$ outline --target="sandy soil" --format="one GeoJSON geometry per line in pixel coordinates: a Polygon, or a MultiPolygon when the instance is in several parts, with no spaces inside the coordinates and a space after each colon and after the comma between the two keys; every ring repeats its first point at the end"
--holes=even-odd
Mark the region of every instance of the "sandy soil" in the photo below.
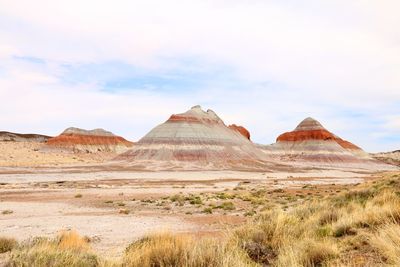
{"type": "Polygon", "coordinates": [[[194,229],[194,226],[177,218],[170,216],[142,216],[134,214],[123,215],[112,209],[85,207],[85,206],[55,202],[1,202],[1,209],[13,210],[12,214],[0,217],[0,234],[4,236],[14,237],[21,241],[31,237],[42,236],[53,236],[61,230],[77,229],[80,234],[87,236],[94,241],[93,244],[94,249],[109,256],[117,255],[121,253],[121,249],[125,247],[133,240],[137,239],[145,233],[153,231],[155,225],[160,229],[168,229],[172,231],[189,231],[194,229]]]}
{"type": "Polygon", "coordinates": [[[196,235],[210,235],[215,237],[225,229],[244,223],[253,215],[275,204],[290,208],[291,203],[303,201],[312,196],[321,197],[338,193],[353,185],[376,177],[364,171],[328,170],[306,170],[295,172],[284,171],[274,172],[204,171],[139,171],[123,165],[103,163],[114,155],[72,154],[43,150],[43,143],[11,142],[0,142],[0,236],[14,237],[21,241],[37,236],[55,236],[60,230],[73,229],[90,238],[94,249],[98,252],[109,257],[118,257],[129,243],[149,233],[165,230],[196,235]]]}
{"type": "Polygon", "coordinates": [[[235,204],[235,210],[217,210],[212,214],[206,214],[202,211],[208,204],[192,205],[187,202],[181,205],[168,199],[177,194],[187,196],[208,194],[207,201],[222,204],[222,200],[216,199],[214,194],[224,192],[233,192],[240,187],[246,192],[262,188],[272,190],[286,188],[301,190],[304,185],[330,186],[323,190],[311,191],[320,194],[326,192],[335,193],[334,187],[359,183],[371,178],[369,174],[334,171],[318,171],[306,173],[260,173],[223,171],[219,172],[151,172],[112,171],[90,172],[83,168],[81,173],[77,167],[72,173],[62,168],[52,169],[30,169],[28,173],[20,170],[10,174],[4,171],[0,176],[0,212],[10,210],[12,214],[0,214],[0,235],[12,236],[20,240],[25,240],[35,236],[53,236],[63,229],[74,229],[93,240],[94,249],[110,257],[120,256],[124,248],[131,242],[148,233],[166,230],[189,233],[200,235],[214,234],[232,225],[241,224],[248,219],[245,215],[252,207],[247,203],[240,200],[232,200],[235,204]],[[124,215],[125,210],[130,213],[124,215]]]}
{"type": "Polygon", "coordinates": [[[95,155],[88,153],[75,154],[67,153],[63,153],[60,151],[51,151],[44,149],[44,144],[37,142],[8,142],[0,141],[0,166],[19,167],[55,166],[66,165],[86,164],[103,162],[116,156],[116,154],[108,153],[98,153],[95,155]]]}

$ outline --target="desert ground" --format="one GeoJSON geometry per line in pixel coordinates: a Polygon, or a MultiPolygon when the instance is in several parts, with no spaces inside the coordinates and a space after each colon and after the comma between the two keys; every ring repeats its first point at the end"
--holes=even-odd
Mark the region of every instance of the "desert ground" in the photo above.
{"type": "Polygon", "coordinates": [[[288,206],[299,201],[304,201],[312,196],[321,196],[343,191],[350,184],[358,184],[376,177],[370,174],[339,171],[316,171],[304,173],[262,173],[225,171],[147,172],[98,170],[96,166],[21,168],[0,168],[0,214],[0,235],[14,237],[21,241],[37,236],[53,236],[62,230],[73,229],[93,240],[93,246],[95,250],[110,257],[118,257],[129,243],[151,232],[166,230],[197,235],[214,235],[231,226],[241,224],[262,210],[275,203],[288,206]],[[259,203],[253,197],[263,191],[271,197],[269,203],[259,203]]]}
{"type": "MultiPolygon", "coordinates": [[[[165,232],[201,237],[223,238],[233,229],[252,221],[255,216],[276,207],[285,211],[299,205],[345,192],[365,182],[378,180],[386,174],[353,170],[325,169],[305,169],[300,171],[260,172],[238,171],[141,171],[107,163],[113,155],[109,153],[98,156],[91,154],[69,154],[43,150],[39,143],[8,142],[0,142],[0,237],[13,238],[22,243],[38,237],[54,237],[63,231],[75,230],[89,241],[94,253],[108,259],[117,260],[122,257],[127,246],[138,239],[153,233],[165,232]]],[[[7,254],[0,256],[0,265],[6,262],[7,254]]]]}

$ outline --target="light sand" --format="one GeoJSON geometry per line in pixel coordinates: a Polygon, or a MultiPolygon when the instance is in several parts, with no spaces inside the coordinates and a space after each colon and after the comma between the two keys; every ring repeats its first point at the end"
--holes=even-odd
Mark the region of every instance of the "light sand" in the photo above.
{"type": "Polygon", "coordinates": [[[44,149],[44,144],[37,142],[8,142],[0,141],[0,166],[19,167],[55,166],[98,163],[112,158],[116,156],[116,154],[106,153],[99,153],[95,155],[89,153],[75,154],[58,151],[52,151],[44,149]]]}
{"type": "MultiPolygon", "coordinates": [[[[248,203],[237,202],[237,208],[232,211],[216,210],[212,215],[201,212],[207,205],[188,204],[180,205],[167,199],[176,194],[212,194],[216,192],[232,191],[237,187],[248,186],[247,190],[290,188],[296,193],[305,185],[336,185],[316,193],[335,193],[336,186],[344,184],[348,185],[362,182],[370,177],[370,173],[341,170],[312,170],[293,172],[286,171],[272,172],[206,171],[136,171],[121,165],[102,163],[113,155],[73,154],[42,150],[43,143],[0,142],[0,236],[4,235],[23,240],[36,236],[54,236],[62,229],[74,229],[92,239],[94,249],[104,255],[112,257],[120,256],[126,246],[131,242],[150,232],[155,232],[168,229],[174,232],[185,232],[198,235],[215,235],[225,228],[240,224],[248,219],[243,215],[251,208],[248,203]],[[129,209],[129,214],[118,213],[122,209],[129,209]],[[12,214],[1,214],[6,210],[12,210],[12,214]]],[[[218,204],[222,200],[210,199],[218,204]]]]}
{"type": "Polygon", "coordinates": [[[121,254],[122,250],[131,242],[146,233],[154,231],[156,225],[158,230],[167,229],[176,232],[193,230],[194,226],[175,217],[167,216],[143,216],[132,214],[125,215],[119,214],[114,209],[93,208],[76,205],[49,202],[45,203],[13,202],[1,202],[0,209],[14,210],[13,214],[0,216],[0,235],[12,237],[16,238],[20,241],[33,237],[40,236],[46,236],[53,237],[61,230],[77,229],[81,235],[89,236],[93,241],[93,248],[98,251],[103,255],[109,256],[113,256],[121,254]]]}

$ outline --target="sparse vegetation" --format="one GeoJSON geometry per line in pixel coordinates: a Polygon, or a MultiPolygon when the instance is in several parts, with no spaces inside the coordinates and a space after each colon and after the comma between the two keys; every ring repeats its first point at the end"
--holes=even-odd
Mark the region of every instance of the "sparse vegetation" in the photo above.
{"type": "Polygon", "coordinates": [[[99,266],[99,257],[92,253],[86,240],[75,232],[63,232],[56,239],[37,238],[19,246],[11,251],[10,258],[6,266],[50,266],[54,267],[69,266],[94,266],[99,266]]]}
{"type": "Polygon", "coordinates": [[[17,242],[16,240],[12,238],[0,237],[0,253],[4,253],[10,251],[17,246],[17,242]]]}
{"type": "Polygon", "coordinates": [[[12,214],[14,212],[11,210],[3,210],[1,213],[4,215],[12,214]]]}
{"type": "Polygon", "coordinates": [[[233,202],[224,202],[220,205],[216,207],[224,210],[234,210],[235,208],[235,206],[233,202]]]}
{"type": "Polygon", "coordinates": [[[120,209],[119,212],[121,214],[125,214],[126,215],[130,213],[131,212],[127,209],[120,209]]]}
{"type": "Polygon", "coordinates": [[[78,193],[80,194],[77,194],[73,197],[78,198],[82,198],[82,194],[78,193]]]}
{"type": "Polygon", "coordinates": [[[211,214],[213,213],[213,209],[210,207],[206,207],[208,208],[204,208],[202,212],[204,213],[211,214]]]}
{"type": "Polygon", "coordinates": [[[126,249],[123,261],[123,266],[128,266],[137,267],[141,266],[145,267],[158,266],[172,266],[199,267],[206,266],[215,267],[220,266],[233,267],[257,266],[257,264],[251,261],[243,250],[232,244],[221,242],[217,242],[211,239],[203,239],[195,240],[189,236],[175,235],[168,233],[161,233],[148,236],[133,243],[126,249]]]}
{"type": "MultiPolygon", "coordinates": [[[[298,200],[290,195],[285,190],[267,191],[261,189],[249,190],[238,195],[227,192],[204,195],[188,195],[178,194],[163,200],[174,208],[184,204],[185,214],[193,214],[189,209],[208,214],[234,210],[236,214],[241,211],[244,216],[252,216],[247,223],[227,233],[224,237],[219,239],[197,238],[185,235],[174,235],[170,233],[160,233],[147,236],[129,245],[117,266],[203,266],[231,266],[235,267],[250,266],[380,266],[400,266],[400,177],[396,174],[381,180],[357,186],[357,190],[347,190],[332,196],[328,194],[337,190],[325,190],[309,186],[302,189],[315,191],[307,200],[303,199],[298,200]],[[256,208],[252,201],[264,203],[262,208],[256,208]],[[325,191],[325,197],[313,197],[325,191]],[[242,209],[241,204],[246,204],[249,209],[242,209]],[[204,204],[207,208],[199,208],[204,204]]],[[[86,240],[68,231],[55,240],[38,239],[28,243],[19,245],[15,243],[4,251],[11,250],[9,266],[105,266],[105,261],[92,253],[86,240]]],[[[0,248],[7,243],[0,238],[0,248]]],[[[120,213],[125,213],[125,209],[121,209],[120,213]]]]}

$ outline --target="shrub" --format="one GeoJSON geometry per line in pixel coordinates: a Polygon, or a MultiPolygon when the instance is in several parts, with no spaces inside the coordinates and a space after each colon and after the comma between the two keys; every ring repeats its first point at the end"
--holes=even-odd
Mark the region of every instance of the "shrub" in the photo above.
{"type": "Polygon", "coordinates": [[[77,267],[86,266],[90,267],[98,266],[99,262],[97,256],[91,253],[87,241],[74,232],[62,232],[58,238],[52,240],[44,238],[36,239],[18,248],[11,251],[10,258],[6,266],[19,266],[23,267],[34,266],[50,266],[55,267],[70,266],[77,267]]]}
{"type": "Polygon", "coordinates": [[[353,229],[351,225],[343,224],[338,226],[333,230],[333,236],[336,237],[341,237],[347,235],[355,235],[356,233],[355,229],[353,229]]]}
{"type": "Polygon", "coordinates": [[[378,229],[377,233],[371,236],[369,241],[372,246],[379,252],[383,261],[394,266],[400,266],[400,226],[396,224],[388,224],[383,227],[378,229]]]}
{"type": "Polygon", "coordinates": [[[334,259],[338,254],[338,250],[335,244],[325,241],[317,241],[310,239],[305,239],[293,246],[289,246],[289,247],[282,250],[279,255],[275,266],[283,267],[290,266],[304,266],[308,267],[321,266],[327,266],[329,260],[334,259]]]}
{"type": "Polygon", "coordinates": [[[16,240],[12,238],[0,237],[0,253],[4,253],[10,251],[17,246],[17,242],[16,240]]]}
{"type": "Polygon", "coordinates": [[[121,214],[125,214],[126,215],[130,213],[131,212],[127,209],[120,209],[119,212],[121,214]]]}
{"type": "Polygon", "coordinates": [[[190,237],[181,235],[173,235],[169,233],[161,233],[148,236],[137,241],[128,246],[123,257],[123,266],[136,267],[174,266],[193,267],[214,267],[227,266],[237,267],[256,266],[246,255],[244,251],[231,244],[223,243],[208,239],[195,240],[190,237]]]}
{"type": "Polygon", "coordinates": [[[3,210],[1,213],[4,215],[12,214],[14,212],[11,210],[3,210]]]}
{"type": "Polygon", "coordinates": [[[208,207],[206,208],[204,208],[202,212],[205,213],[212,214],[213,213],[212,208],[208,207]]]}
{"type": "Polygon", "coordinates": [[[225,210],[234,210],[235,208],[235,207],[234,203],[230,202],[223,202],[222,204],[217,207],[218,208],[225,210]]]}
{"type": "Polygon", "coordinates": [[[331,210],[323,212],[320,217],[319,220],[319,224],[322,225],[323,225],[336,222],[338,219],[338,217],[337,210],[332,210],[331,208],[331,210]]]}

